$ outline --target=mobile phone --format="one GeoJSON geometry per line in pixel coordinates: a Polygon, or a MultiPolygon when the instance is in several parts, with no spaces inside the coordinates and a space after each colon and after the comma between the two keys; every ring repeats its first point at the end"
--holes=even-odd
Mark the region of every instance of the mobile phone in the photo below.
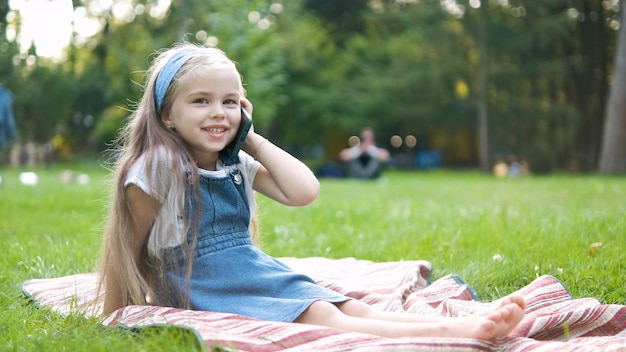
{"type": "Polygon", "coordinates": [[[233,157],[237,156],[243,144],[252,125],[252,120],[243,106],[240,107],[241,113],[241,120],[236,137],[230,144],[226,146],[224,150],[228,156],[233,157]]]}

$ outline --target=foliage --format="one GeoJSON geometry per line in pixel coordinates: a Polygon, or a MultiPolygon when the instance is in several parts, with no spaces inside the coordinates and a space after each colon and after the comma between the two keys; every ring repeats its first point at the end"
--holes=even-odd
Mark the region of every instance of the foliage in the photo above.
{"type": "MultiPolygon", "coordinates": [[[[32,64],[32,54],[19,56],[16,42],[3,43],[0,49],[0,80],[15,94],[19,128],[26,140],[44,141],[59,132],[78,150],[101,150],[101,134],[106,113],[117,107],[131,110],[141,94],[142,75],[156,51],[183,40],[221,47],[238,63],[250,98],[255,106],[255,129],[299,155],[326,160],[334,159],[348,137],[367,125],[377,129],[379,142],[385,145],[392,135],[414,135],[418,142],[414,150],[437,149],[443,153],[446,166],[477,165],[477,118],[479,101],[487,101],[489,124],[489,152],[493,159],[515,154],[529,161],[535,171],[585,171],[595,169],[602,138],[603,120],[619,22],[618,0],[541,2],[525,0],[481,1],[487,15],[483,20],[476,2],[456,1],[404,1],[388,0],[343,2],[298,0],[268,2],[263,0],[197,1],[172,2],[164,13],[156,0],[133,0],[124,4],[131,9],[123,17],[94,0],[75,0],[74,7],[84,7],[89,17],[99,21],[103,30],[86,41],[76,36],[67,53],[67,60],[58,62],[38,57],[32,64]],[[479,39],[478,27],[486,27],[487,97],[478,92],[479,39]]],[[[6,22],[8,10],[3,7],[0,13],[6,22]]]]}
{"type": "Polygon", "coordinates": [[[277,26],[282,33],[291,33],[281,38],[288,83],[279,98],[281,103],[275,117],[270,123],[268,130],[271,138],[292,150],[300,150],[313,147],[322,142],[330,135],[334,135],[336,130],[341,130],[341,124],[337,123],[337,115],[342,115],[342,101],[335,83],[343,76],[341,63],[336,60],[337,50],[328,31],[321,25],[319,20],[302,10],[299,1],[290,1],[285,4],[283,14],[277,18],[277,26]]]}
{"type": "MultiPolygon", "coordinates": [[[[468,38],[462,32],[462,24],[439,9],[428,11],[427,2],[404,7],[392,8],[381,14],[372,13],[368,18],[368,31],[353,37],[345,53],[346,60],[352,60],[346,91],[355,92],[354,96],[348,97],[356,121],[372,126],[386,136],[401,133],[403,137],[410,134],[422,137],[421,146],[428,148],[436,148],[429,139],[436,130],[454,130],[467,125],[472,114],[460,113],[458,107],[464,104],[463,97],[456,96],[455,83],[459,80],[467,81],[469,67],[463,58],[469,49],[467,43],[468,38]],[[416,21],[424,27],[419,32],[413,27],[416,21]]],[[[352,125],[352,130],[358,129],[360,125],[352,125]]]]}
{"type": "MultiPolygon", "coordinates": [[[[578,16],[589,16],[579,4],[520,2],[517,6],[490,8],[488,24],[490,73],[489,78],[489,97],[492,134],[494,151],[505,157],[509,154],[523,155],[530,160],[534,169],[544,171],[557,167],[573,170],[590,169],[596,166],[590,163],[590,143],[596,147],[601,137],[593,132],[602,125],[602,104],[586,105],[587,96],[596,101],[604,101],[605,85],[580,84],[584,81],[590,83],[589,71],[607,71],[608,61],[594,59],[595,51],[581,51],[581,47],[591,43],[580,31],[591,22],[603,25],[601,19],[580,21],[578,16]]],[[[586,10],[593,13],[598,8],[586,10]]],[[[471,15],[467,20],[475,20],[471,15]]]]}
{"type": "Polygon", "coordinates": [[[111,147],[118,136],[118,132],[123,125],[129,113],[126,109],[119,107],[112,107],[104,111],[100,120],[94,131],[95,142],[100,148],[100,152],[105,151],[110,145],[111,147]]]}
{"type": "Polygon", "coordinates": [[[239,0],[226,2],[210,2],[190,10],[195,14],[191,16],[189,28],[191,33],[195,33],[196,39],[201,39],[204,32],[217,40],[216,45],[227,53],[229,57],[238,63],[238,68],[243,78],[247,94],[254,106],[256,126],[261,130],[268,124],[275,115],[275,111],[281,102],[280,96],[286,82],[284,52],[285,48],[280,45],[280,36],[274,24],[280,14],[281,10],[271,8],[266,1],[250,1],[239,0]]]}
{"type": "Polygon", "coordinates": [[[20,90],[14,93],[14,111],[21,136],[25,141],[44,142],[51,140],[55,133],[58,133],[63,117],[71,114],[72,95],[74,87],[60,68],[52,66],[27,65],[22,59],[21,75],[18,79],[20,83],[20,90]]]}

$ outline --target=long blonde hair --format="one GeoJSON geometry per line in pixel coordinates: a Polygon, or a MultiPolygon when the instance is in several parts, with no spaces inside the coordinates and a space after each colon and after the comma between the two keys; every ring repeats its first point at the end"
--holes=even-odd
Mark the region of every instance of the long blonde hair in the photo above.
{"type": "MultiPolygon", "coordinates": [[[[146,73],[146,80],[143,87],[143,96],[130,116],[127,124],[123,127],[113,148],[109,151],[114,164],[111,206],[105,229],[102,257],[100,263],[100,281],[98,287],[99,297],[103,291],[107,275],[114,275],[118,282],[122,293],[122,305],[166,304],[168,295],[178,295],[185,307],[189,309],[189,299],[183,292],[173,291],[165,282],[164,268],[166,257],[150,256],[147,250],[147,235],[139,260],[135,260],[130,241],[134,238],[132,231],[133,220],[125,190],[124,184],[131,166],[136,163],[141,155],[145,160],[145,172],[147,176],[148,188],[163,190],[170,194],[164,200],[174,204],[161,204],[169,209],[182,209],[186,187],[191,185],[197,202],[197,188],[198,173],[196,164],[184,140],[175,132],[166,127],[160,118],[161,114],[170,110],[181,80],[188,76],[197,67],[225,61],[234,64],[221,50],[214,48],[204,48],[184,42],[160,53],[146,73]],[[159,107],[155,101],[155,91],[157,79],[169,59],[185,50],[194,52],[189,59],[177,70],[166,90],[159,107]],[[157,298],[156,290],[157,284],[166,302],[148,301],[148,297],[157,298]]],[[[184,264],[187,275],[187,286],[191,272],[191,262],[198,231],[196,221],[185,219],[184,239],[190,228],[193,234],[188,243],[183,243],[185,256],[184,264]]],[[[152,234],[167,230],[160,223],[158,216],[151,230],[152,234]]],[[[258,243],[256,233],[257,226],[253,216],[251,229],[255,243],[258,243]]],[[[246,93],[241,86],[242,96],[246,93]]],[[[177,213],[166,215],[176,217],[177,213]]],[[[170,237],[175,234],[163,234],[170,237]]]]}

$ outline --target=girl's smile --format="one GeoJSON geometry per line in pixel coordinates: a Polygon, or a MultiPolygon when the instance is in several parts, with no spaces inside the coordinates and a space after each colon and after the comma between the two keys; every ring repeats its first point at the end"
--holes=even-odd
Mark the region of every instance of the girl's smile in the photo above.
{"type": "Polygon", "coordinates": [[[204,130],[209,134],[209,136],[215,139],[219,139],[224,137],[229,128],[230,127],[224,126],[215,126],[211,127],[201,128],[204,130]]]}

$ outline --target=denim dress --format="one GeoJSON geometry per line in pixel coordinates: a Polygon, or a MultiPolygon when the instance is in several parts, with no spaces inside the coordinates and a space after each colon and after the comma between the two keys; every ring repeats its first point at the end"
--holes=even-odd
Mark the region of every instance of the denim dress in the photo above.
{"type": "MultiPolygon", "coordinates": [[[[292,322],[297,318],[314,302],[320,300],[336,303],[347,301],[349,298],[330,289],[317,285],[315,281],[309,277],[295,272],[285,264],[261,251],[258,247],[254,246],[249,232],[250,212],[241,173],[220,177],[214,177],[201,174],[199,182],[199,196],[201,204],[201,214],[199,220],[199,230],[189,287],[191,309],[196,310],[232,313],[269,321],[292,322]]],[[[167,282],[182,288],[186,287],[184,270],[168,270],[167,275],[167,282]]],[[[195,214],[197,205],[193,201],[193,197],[188,196],[185,206],[187,216],[195,214]]],[[[174,302],[173,306],[180,306],[174,302]]]]}

